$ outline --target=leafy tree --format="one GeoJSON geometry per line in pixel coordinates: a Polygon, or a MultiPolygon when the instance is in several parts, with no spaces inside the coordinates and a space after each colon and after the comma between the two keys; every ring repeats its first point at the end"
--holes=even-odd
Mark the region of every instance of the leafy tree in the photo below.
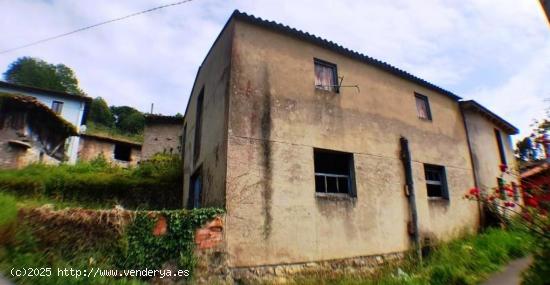
{"type": "Polygon", "coordinates": [[[62,64],[53,65],[37,58],[27,57],[20,57],[9,65],[8,69],[4,74],[5,80],[11,83],[25,85],[57,91],[83,95],[85,93],[79,88],[77,79],[72,69],[62,64]]]}
{"type": "Polygon", "coordinates": [[[143,114],[137,110],[131,107],[127,106],[111,106],[110,108],[116,119],[115,126],[121,131],[133,134],[136,134],[142,132],[145,123],[145,119],[143,114]]]}
{"type": "Polygon", "coordinates": [[[115,118],[109,107],[107,103],[104,99],[100,97],[96,97],[92,102],[90,108],[89,114],[88,116],[89,120],[97,124],[100,124],[107,127],[113,127],[115,124],[115,118]]]}

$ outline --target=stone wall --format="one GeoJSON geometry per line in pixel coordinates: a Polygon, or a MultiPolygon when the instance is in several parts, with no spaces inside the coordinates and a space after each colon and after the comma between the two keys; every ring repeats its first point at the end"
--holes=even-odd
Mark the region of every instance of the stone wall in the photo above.
{"type": "Polygon", "coordinates": [[[110,163],[124,167],[135,166],[141,159],[141,148],[137,146],[131,145],[131,153],[130,160],[126,161],[115,159],[114,153],[116,142],[99,138],[88,136],[81,136],[79,146],[78,156],[79,160],[85,161],[89,161],[94,159],[98,157],[99,155],[103,155],[110,163]]]}
{"type": "Polygon", "coordinates": [[[156,123],[146,123],[144,130],[144,140],[142,150],[142,159],[147,160],[155,154],[157,153],[180,154],[181,152],[181,139],[183,128],[183,123],[156,123]]]}

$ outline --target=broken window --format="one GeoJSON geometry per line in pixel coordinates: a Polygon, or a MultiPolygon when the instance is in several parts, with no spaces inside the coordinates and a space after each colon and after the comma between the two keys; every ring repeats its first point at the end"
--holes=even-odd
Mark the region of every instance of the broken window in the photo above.
{"type": "Polygon", "coordinates": [[[61,114],[63,106],[64,103],[60,101],[54,101],[53,100],[51,109],[57,114],[61,114]]]}
{"type": "Polygon", "coordinates": [[[118,160],[125,161],[130,161],[131,159],[131,146],[124,144],[115,144],[114,151],[114,158],[118,160]]]}
{"type": "Polygon", "coordinates": [[[428,97],[423,95],[417,94],[415,94],[416,106],[417,110],[417,114],[419,118],[428,120],[432,120],[431,113],[429,105],[428,97]]]}
{"type": "Polygon", "coordinates": [[[191,209],[196,208],[200,208],[202,203],[202,172],[201,168],[198,168],[192,176],[190,182],[189,191],[188,204],[188,208],[191,209]]]}
{"type": "Polygon", "coordinates": [[[333,92],[338,92],[337,73],[337,68],[335,64],[329,63],[318,59],[314,59],[315,80],[315,84],[316,88],[333,92]]]}
{"type": "Polygon", "coordinates": [[[507,165],[506,157],[502,139],[500,131],[496,129],[494,129],[495,137],[497,142],[498,148],[501,164],[506,165],[507,165]]]}
{"type": "Polygon", "coordinates": [[[424,164],[425,178],[426,181],[428,198],[438,198],[449,199],[448,191],[447,190],[446,177],[445,170],[443,166],[432,165],[424,164]]]}
{"type": "Polygon", "coordinates": [[[200,154],[200,149],[202,130],[202,117],[204,94],[204,86],[201,90],[197,99],[196,109],[195,120],[195,130],[193,158],[193,162],[196,162],[200,154]]]}
{"type": "Polygon", "coordinates": [[[318,193],[335,193],[348,194],[354,196],[353,181],[353,155],[350,153],[314,149],[314,156],[315,184],[317,194],[318,193]]]}

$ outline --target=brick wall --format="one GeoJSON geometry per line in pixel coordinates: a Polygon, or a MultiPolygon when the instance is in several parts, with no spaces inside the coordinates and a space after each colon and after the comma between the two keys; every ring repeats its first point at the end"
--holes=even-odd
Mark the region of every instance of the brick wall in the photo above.
{"type": "Polygon", "coordinates": [[[177,154],[181,153],[181,137],[183,128],[182,124],[156,123],[150,123],[145,126],[144,133],[144,140],[142,148],[142,157],[144,160],[148,159],[157,153],[170,153],[177,154]]]}

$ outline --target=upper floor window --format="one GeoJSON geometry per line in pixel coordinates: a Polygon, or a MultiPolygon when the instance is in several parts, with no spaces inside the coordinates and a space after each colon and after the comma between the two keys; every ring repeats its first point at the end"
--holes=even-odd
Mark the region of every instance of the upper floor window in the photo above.
{"type": "Polygon", "coordinates": [[[418,117],[422,119],[428,120],[432,120],[432,118],[429,104],[428,97],[420,94],[415,94],[415,97],[417,112],[418,117]]]}
{"type": "Polygon", "coordinates": [[[195,132],[193,150],[193,160],[194,164],[198,160],[200,153],[201,147],[202,125],[202,114],[203,110],[204,92],[204,87],[203,87],[200,92],[197,99],[195,114],[195,132]]]}
{"type": "Polygon", "coordinates": [[[500,159],[501,164],[506,165],[507,165],[505,151],[501,135],[500,131],[496,129],[494,129],[495,136],[497,143],[500,159]]]}
{"type": "Polygon", "coordinates": [[[346,194],[354,196],[353,175],[353,155],[350,153],[339,152],[314,149],[314,161],[315,181],[316,193],[335,193],[346,194]]]}
{"type": "Polygon", "coordinates": [[[316,88],[333,92],[338,92],[338,83],[337,69],[336,65],[328,62],[323,61],[318,59],[314,59],[315,83],[316,88]]]}
{"type": "Polygon", "coordinates": [[[61,114],[63,106],[64,103],[60,101],[54,101],[53,100],[51,109],[57,114],[61,114]]]}
{"type": "Polygon", "coordinates": [[[448,189],[447,188],[445,168],[443,166],[433,165],[424,164],[425,180],[426,181],[427,193],[428,198],[438,198],[449,199],[448,189]]]}

